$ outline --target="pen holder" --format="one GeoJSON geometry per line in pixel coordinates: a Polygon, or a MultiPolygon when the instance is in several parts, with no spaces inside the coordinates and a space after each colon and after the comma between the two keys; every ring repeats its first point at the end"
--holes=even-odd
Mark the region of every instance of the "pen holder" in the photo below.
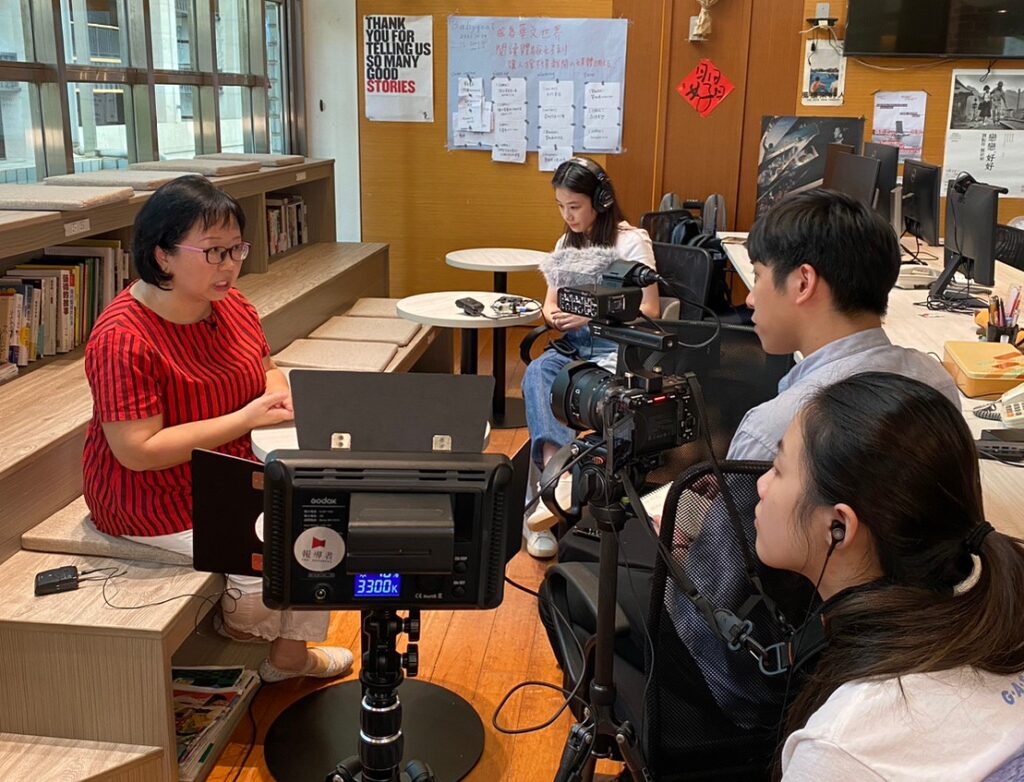
{"type": "Polygon", "coordinates": [[[1012,345],[1016,343],[1019,329],[1018,326],[997,327],[990,324],[986,329],[986,341],[991,342],[1006,342],[1012,345]]]}

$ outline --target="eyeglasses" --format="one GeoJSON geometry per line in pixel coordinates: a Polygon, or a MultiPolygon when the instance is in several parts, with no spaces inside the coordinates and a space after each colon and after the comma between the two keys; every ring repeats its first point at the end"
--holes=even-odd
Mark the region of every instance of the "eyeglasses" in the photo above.
{"type": "Polygon", "coordinates": [[[212,265],[219,266],[229,257],[234,262],[243,262],[248,256],[251,248],[251,244],[244,241],[229,248],[221,247],[202,248],[180,244],[176,244],[175,247],[202,253],[204,254],[206,262],[212,265]]]}

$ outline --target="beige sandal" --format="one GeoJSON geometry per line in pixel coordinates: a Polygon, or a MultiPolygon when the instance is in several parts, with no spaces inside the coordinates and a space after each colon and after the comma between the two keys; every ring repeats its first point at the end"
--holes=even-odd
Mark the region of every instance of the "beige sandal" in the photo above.
{"type": "Polygon", "coordinates": [[[307,676],[318,678],[336,678],[347,674],[351,670],[354,659],[351,651],[342,647],[309,647],[307,664],[304,669],[293,671],[280,669],[273,665],[268,658],[259,664],[259,674],[264,683],[275,683],[289,679],[307,676]]]}

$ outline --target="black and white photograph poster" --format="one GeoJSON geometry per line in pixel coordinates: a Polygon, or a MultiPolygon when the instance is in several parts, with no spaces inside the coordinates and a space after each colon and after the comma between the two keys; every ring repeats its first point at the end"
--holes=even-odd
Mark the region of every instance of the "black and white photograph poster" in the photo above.
{"type": "Polygon", "coordinates": [[[822,183],[828,144],[839,143],[853,145],[856,152],[860,152],[864,135],[864,119],[844,117],[763,116],[758,169],[757,212],[758,217],[774,204],[790,193],[819,187],[822,183]]]}
{"type": "Polygon", "coordinates": [[[967,171],[979,181],[1008,188],[1010,197],[1024,197],[1024,71],[978,70],[953,70],[949,116],[947,125],[942,192],[945,196],[948,181],[967,171]]]}

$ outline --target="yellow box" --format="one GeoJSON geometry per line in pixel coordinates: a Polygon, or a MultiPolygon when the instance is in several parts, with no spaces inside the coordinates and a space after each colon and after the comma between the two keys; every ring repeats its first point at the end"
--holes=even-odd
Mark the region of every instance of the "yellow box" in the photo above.
{"type": "Polygon", "coordinates": [[[943,364],[964,395],[971,397],[985,397],[994,398],[1024,382],[1024,354],[1009,344],[984,342],[951,342],[945,343],[943,364]]]}

